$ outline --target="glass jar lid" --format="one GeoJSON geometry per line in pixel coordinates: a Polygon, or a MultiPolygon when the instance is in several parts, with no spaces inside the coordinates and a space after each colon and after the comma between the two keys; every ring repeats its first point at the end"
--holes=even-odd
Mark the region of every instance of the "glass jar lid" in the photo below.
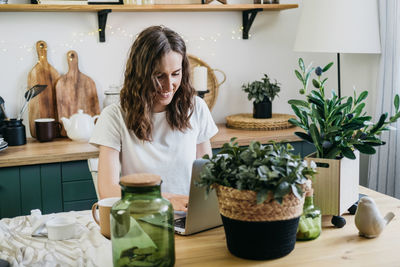
{"type": "Polygon", "coordinates": [[[137,174],[133,174],[121,177],[120,182],[123,186],[138,187],[150,186],[159,185],[161,182],[161,178],[159,175],[147,173],[135,173],[137,174]]]}

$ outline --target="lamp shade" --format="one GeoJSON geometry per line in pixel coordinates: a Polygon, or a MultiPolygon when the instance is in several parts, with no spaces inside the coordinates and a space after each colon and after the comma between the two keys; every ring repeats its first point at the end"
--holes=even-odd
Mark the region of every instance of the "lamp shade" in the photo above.
{"type": "Polygon", "coordinates": [[[297,36],[295,41],[294,50],[300,52],[350,53],[380,53],[379,21],[378,16],[378,5],[377,0],[302,0],[302,12],[298,26],[297,36]]]}

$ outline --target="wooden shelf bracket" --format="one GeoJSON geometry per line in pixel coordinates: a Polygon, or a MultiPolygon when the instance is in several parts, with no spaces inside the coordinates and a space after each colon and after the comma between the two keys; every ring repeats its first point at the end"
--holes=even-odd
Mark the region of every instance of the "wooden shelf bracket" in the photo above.
{"type": "Polygon", "coordinates": [[[244,39],[248,39],[249,35],[249,31],[256,16],[258,12],[263,11],[263,9],[261,8],[255,8],[257,9],[246,10],[242,12],[243,30],[242,38],[244,39]]]}
{"type": "Polygon", "coordinates": [[[99,37],[99,41],[101,42],[105,42],[105,31],[107,19],[108,13],[112,12],[112,10],[110,9],[105,9],[97,12],[98,14],[98,23],[99,37]]]}

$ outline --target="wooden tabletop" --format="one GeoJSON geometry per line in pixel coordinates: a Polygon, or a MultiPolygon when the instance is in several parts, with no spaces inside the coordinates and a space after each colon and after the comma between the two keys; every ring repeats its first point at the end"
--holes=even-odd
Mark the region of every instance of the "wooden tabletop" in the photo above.
{"type": "MultiPolygon", "coordinates": [[[[97,158],[99,153],[96,147],[86,142],[78,142],[65,138],[56,139],[55,141],[41,143],[32,138],[28,138],[27,144],[19,146],[10,146],[6,149],[0,152],[0,167],[4,167],[28,165],[69,161],[80,160],[85,160],[89,158],[97,158]]],[[[270,141],[287,141],[289,142],[301,140],[293,134],[298,128],[291,128],[283,130],[269,131],[259,131],[239,130],[226,128],[225,124],[218,124],[219,132],[211,140],[211,144],[213,148],[219,148],[233,137],[238,137],[237,142],[241,145],[248,145],[253,140],[257,140],[262,143],[266,143],[270,141]]]]}
{"type": "Polygon", "coordinates": [[[354,215],[345,215],[346,225],[342,228],[334,228],[330,223],[330,216],[324,217],[322,234],[316,240],[310,241],[297,242],[293,251],[288,255],[279,259],[263,261],[246,260],[233,256],[227,249],[223,226],[190,236],[176,236],[175,241],[177,266],[287,266],[353,266],[400,266],[400,200],[381,194],[360,186],[360,193],[366,194],[374,199],[379,209],[383,215],[390,211],[395,212],[395,217],[381,234],[378,238],[368,239],[359,236],[358,231],[354,223],[354,215]]]}

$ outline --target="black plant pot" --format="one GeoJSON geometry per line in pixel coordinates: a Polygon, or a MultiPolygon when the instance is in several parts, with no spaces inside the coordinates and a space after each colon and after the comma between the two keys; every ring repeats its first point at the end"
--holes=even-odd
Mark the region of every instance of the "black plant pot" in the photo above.
{"type": "Polygon", "coordinates": [[[257,103],[253,102],[253,118],[271,118],[272,116],[272,101],[271,103],[268,99],[267,101],[265,101],[257,103]]]}
{"type": "Polygon", "coordinates": [[[291,252],[294,248],[296,240],[296,234],[299,221],[299,217],[293,219],[287,220],[267,222],[259,222],[241,221],[229,218],[221,215],[225,231],[227,246],[229,251],[234,255],[241,258],[256,260],[263,260],[279,258],[285,256],[291,252]]]}

